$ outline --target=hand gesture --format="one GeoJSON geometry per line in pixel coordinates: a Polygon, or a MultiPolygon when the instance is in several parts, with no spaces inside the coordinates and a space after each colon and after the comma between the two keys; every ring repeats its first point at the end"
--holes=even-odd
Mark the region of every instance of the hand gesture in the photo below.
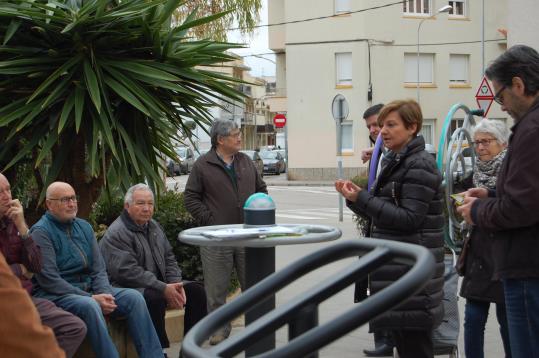
{"type": "Polygon", "coordinates": [[[11,220],[12,220],[20,234],[23,235],[28,233],[28,228],[25,221],[23,207],[18,199],[14,199],[9,202],[9,207],[5,215],[11,220]]]}
{"type": "Polygon", "coordinates": [[[465,197],[485,198],[489,197],[488,196],[488,190],[485,188],[472,188],[470,189],[469,189],[464,193],[465,197]]]}
{"type": "Polygon", "coordinates": [[[342,195],[348,200],[352,202],[356,202],[359,192],[363,189],[357,185],[355,184],[350,181],[345,181],[342,187],[342,195]]]}
{"type": "Polygon", "coordinates": [[[370,147],[370,148],[363,149],[361,152],[361,159],[363,163],[365,163],[371,159],[374,149],[374,147],[370,147]]]}
{"type": "Polygon", "coordinates": [[[169,307],[173,308],[182,309],[186,302],[186,298],[182,283],[173,283],[171,284],[167,284],[164,293],[165,298],[169,307]]]}
{"type": "MultiPolygon", "coordinates": [[[[464,201],[464,203],[458,207],[457,206],[457,211],[463,218],[467,223],[472,225],[474,224],[471,215],[471,209],[474,201],[478,199],[477,197],[467,196],[465,196],[464,201]]],[[[475,188],[478,189],[480,188],[475,188]]]]}
{"type": "Polygon", "coordinates": [[[101,308],[104,315],[106,315],[112,313],[117,307],[116,303],[115,305],[115,300],[113,296],[109,294],[95,294],[97,295],[92,295],[92,298],[97,301],[101,308]]]}

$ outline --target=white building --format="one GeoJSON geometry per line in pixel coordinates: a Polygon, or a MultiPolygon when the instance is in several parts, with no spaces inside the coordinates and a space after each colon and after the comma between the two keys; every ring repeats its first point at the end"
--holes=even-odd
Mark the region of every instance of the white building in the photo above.
{"type": "MultiPolygon", "coordinates": [[[[448,1],[434,0],[409,0],[404,3],[377,8],[391,2],[379,0],[270,0],[269,5],[269,24],[286,22],[288,24],[269,27],[269,47],[277,53],[276,87],[282,92],[279,111],[287,112],[289,171],[290,179],[334,179],[336,175],[336,142],[335,127],[330,108],[333,97],[340,93],[348,99],[350,114],[343,126],[343,162],[346,177],[365,173],[366,168],[360,161],[360,150],[368,146],[368,134],[362,118],[363,111],[371,105],[388,102],[395,99],[416,98],[417,74],[417,47],[418,25],[423,21],[420,31],[420,67],[419,74],[420,102],[425,120],[422,131],[427,142],[437,147],[442,125],[448,111],[453,104],[462,103],[476,109],[475,96],[482,77],[482,51],[481,36],[482,20],[481,1],[461,0],[448,1]],[[437,9],[447,4],[454,6],[451,14],[435,14],[437,9]]],[[[486,1],[484,43],[485,66],[506,49],[506,37],[498,29],[506,28],[507,0],[497,0],[495,6],[493,1],[486,1]]],[[[508,116],[494,104],[487,117],[504,119],[508,116]]]]}

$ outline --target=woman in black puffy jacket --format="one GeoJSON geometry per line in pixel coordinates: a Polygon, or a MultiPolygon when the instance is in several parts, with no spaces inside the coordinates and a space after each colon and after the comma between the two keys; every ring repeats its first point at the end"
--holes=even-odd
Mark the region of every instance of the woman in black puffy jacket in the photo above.
{"type": "MultiPolygon", "coordinates": [[[[371,218],[371,237],[410,243],[424,246],[432,252],[436,262],[436,269],[425,288],[394,309],[387,311],[370,322],[372,330],[392,330],[395,339],[396,347],[401,358],[412,358],[433,357],[433,344],[430,332],[441,323],[443,315],[442,299],[443,295],[444,251],[441,177],[433,157],[425,151],[425,143],[423,137],[418,135],[422,125],[422,114],[419,105],[414,100],[400,101],[389,102],[381,111],[378,118],[385,147],[389,150],[382,159],[381,169],[370,192],[361,188],[349,181],[339,181],[335,183],[336,188],[347,200],[348,207],[356,213],[371,218]]],[[[384,266],[370,275],[371,291],[374,295],[401,277],[410,268],[406,265],[393,262],[384,266]]]]}

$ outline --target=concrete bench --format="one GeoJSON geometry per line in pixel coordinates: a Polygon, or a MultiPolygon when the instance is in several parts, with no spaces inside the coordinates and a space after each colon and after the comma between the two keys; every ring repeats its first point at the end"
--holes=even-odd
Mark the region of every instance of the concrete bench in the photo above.
{"type": "MultiPolygon", "coordinates": [[[[117,348],[120,358],[137,358],[138,356],[135,348],[129,335],[126,322],[125,320],[110,320],[108,323],[109,332],[117,348]]],[[[183,338],[183,326],[184,310],[174,309],[176,310],[167,310],[165,318],[167,335],[171,344],[180,342],[183,338]]],[[[88,338],[86,338],[73,358],[98,358],[93,351],[88,338]]]]}

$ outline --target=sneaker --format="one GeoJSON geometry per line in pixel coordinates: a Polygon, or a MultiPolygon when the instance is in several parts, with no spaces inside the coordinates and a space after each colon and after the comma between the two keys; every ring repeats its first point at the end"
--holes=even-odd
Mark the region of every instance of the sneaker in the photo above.
{"type": "Polygon", "coordinates": [[[230,334],[230,329],[223,329],[219,331],[212,336],[209,341],[210,345],[216,345],[220,343],[226,339],[230,334]]]}

